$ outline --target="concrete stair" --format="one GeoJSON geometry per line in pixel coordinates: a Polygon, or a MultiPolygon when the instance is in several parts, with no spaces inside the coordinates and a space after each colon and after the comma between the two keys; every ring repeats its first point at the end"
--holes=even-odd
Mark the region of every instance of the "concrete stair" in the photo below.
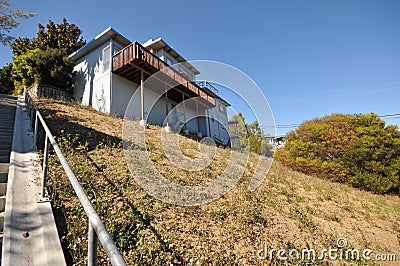
{"type": "Polygon", "coordinates": [[[60,266],[66,265],[50,202],[38,200],[41,187],[39,181],[42,171],[38,155],[33,148],[33,135],[30,124],[31,123],[23,97],[18,97],[16,104],[14,99],[5,98],[6,102],[16,106],[16,110],[6,107],[6,104],[1,104],[2,97],[0,97],[0,115],[0,128],[0,140],[0,148],[1,160],[5,162],[0,164],[3,172],[0,176],[1,181],[7,182],[5,186],[0,183],[0,210],[5,210],[0,215],[0,229],[4,231],[2,242],[1,265],[8,266],[20,265],[33,266],[55,265],[60,266]],[[15,113],[14,124],[10,121],[15,113]],[[13,133],[10,128],[14,129],[13,133]]]}
{"type": "MultiPolygon", "coordinates": [[[[2,248],[3,236],[4,223],[5,211],[6,197],[8,176],[10,159],[10,155],[12,146],[14,127],[16,108],[17,101],[17,97],[6,95],[0,95],[0,248],[2,248]]],[[[0,257],[1,260],[1,254],[0,257]]]]}

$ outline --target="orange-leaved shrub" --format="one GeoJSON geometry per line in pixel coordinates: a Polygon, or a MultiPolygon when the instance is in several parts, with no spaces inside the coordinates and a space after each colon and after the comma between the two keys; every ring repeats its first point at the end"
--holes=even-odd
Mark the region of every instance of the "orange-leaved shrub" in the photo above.
{"type": "Polygon", "coordinates": [[[387,193],[400,194],[400,132],[397,126],[390,125],[386,126],[385,122],[374,113],[355,115],[334,114],[304,122],[296,129],[287,134],[285,146],[276,151],[275,158],[291,168],[304,173],[318,176],[353,185],[354,187],[366,189],[380,194],[387,193]]]}

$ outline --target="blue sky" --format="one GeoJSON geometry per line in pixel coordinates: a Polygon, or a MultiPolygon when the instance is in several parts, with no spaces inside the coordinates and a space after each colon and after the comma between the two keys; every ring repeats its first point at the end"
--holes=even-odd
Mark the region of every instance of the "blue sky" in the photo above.
{"type": "MultiPolygon", "coordinates": [[[[15,36],[28,37],[35,37],[38,23],[46,24],[50,19],[59,24],[65,16],[70,23],[75,23],[82,29],[84,38],[90,40],[110,25],[132,40],[143,42],[150,38],[162,37],[188,60],[213,60],[231,65],[241,70],[252,78],[262,90],[269,102],[277,125],[299,124],[303,121],[333,113],[361,113],[374,112],[380,115],[400,113],[400,0],[341,0],[323,1],[317,0],[287,1],[195,1],[119,1],[115,2],[89,1],[12,0],[12,7],[38,13],[36,17],[23,22],[11,33],[15,36]]],[[[0,66],[12,60],[10,48],[0,47],[0,66]]],[[[387,123],[400,124],[400,118],[386,119],[387,123]]],[[[283,134],[292,128],[277,128],[277,134],[283,134]]],[[[252,121],[252,116],[243,108],[248,121],[252,121]]],[[[234,106],[236,110],[240,110],[241,106],[234,106]]]]}

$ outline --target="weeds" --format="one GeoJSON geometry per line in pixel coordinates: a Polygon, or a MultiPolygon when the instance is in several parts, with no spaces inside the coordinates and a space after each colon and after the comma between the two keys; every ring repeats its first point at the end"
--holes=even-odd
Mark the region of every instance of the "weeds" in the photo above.
{"type": "MultiPolygon", "coordinates": [[[[334,247],[338,235],[345,235],[355,247],[367,246],[375,251],[388,250],[393,253],[399,253],[400,235],[400,199],[392,196],[379,196],[292,171],[278,163],[274,163],[263,184],[253,192],[247,191],[258,157],[251,155],[244,176],[232,190],[220,199],[202,206],[182,207],[166,204],[148,195],[135,181],[126,165],[121,145],[121,119],[103,114],[88,107],[46,99],[42,100],[42,112],[70,165],[127,262],[130,265],[257,265],[262,263],[256,254],[264,241],[269,240],[277,247],[282,246],[304,248],[312,245],[316,247],[334,247]]],[[[51,152],[49,159],[49,175],[48,188],[52,202],[62,243],[68,264],[86,265],[87,243],[87,217],[57,159],[51,152]]],[[[230,149],[217,148],[214,162],[200,172],[183,171],[176,168],[167,160],[160,147],[159,134],[161,129],[149,124],[149,137],[146,146],[155,167],[173,181],[188,185],[199,184],[214,179],[226,167],[230,149]]],[[[180,137],[180,147],[189,156],[196,158],[198,150],[198,141],[180,137]]],[[[109,264],[104,250],[99,248],[99,264],[109,264]]],[[[268,261],[269,265],[282,265],[282,261],[268,261]]],[[[303,260],[302,265],[311,263],[303,260]]]]}

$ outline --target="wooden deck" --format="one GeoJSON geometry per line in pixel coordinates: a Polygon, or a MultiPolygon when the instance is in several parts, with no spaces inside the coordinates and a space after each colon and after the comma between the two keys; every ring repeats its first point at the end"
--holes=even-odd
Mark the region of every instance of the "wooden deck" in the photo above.
{"type": "MultiPolygon", "coordinates": [[[[168,90],[168,97],[178,102],[193,97],[202,97],[202,101],[198,101],[207,108],[215,106],[215,99],[204,91],[196,84],[188,80],[173,68],[153,54],[140,44],[135,42],[126,47],[121,51],[114,55],[112,59],[112,72],[140,85],[142,70],[145,80],[152,75],[159,72],[156,76],[158,80],[167,86],[174,89],[168,90]]],[[[148,88],[152,89],[151,86],[148,88]]]]}

